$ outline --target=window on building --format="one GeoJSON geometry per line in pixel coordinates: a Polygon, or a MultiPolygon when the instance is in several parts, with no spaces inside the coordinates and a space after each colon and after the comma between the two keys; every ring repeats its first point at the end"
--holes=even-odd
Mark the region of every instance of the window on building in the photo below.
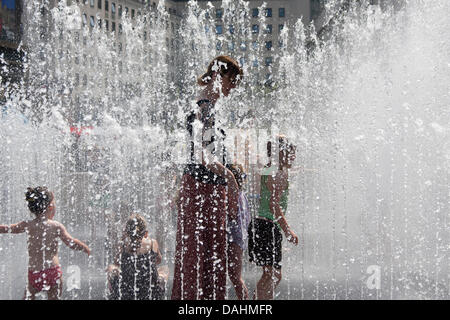
{"type": "Polygon", "coordinates": [[[257,59],[253,60],[253,64],[252,62],[253,67],[258,67],[259,64],[257,59]]]}
{"type": "Polygon", "coordinates": [[[265,16],[268,17],[272,17],[272,8],[266,8],[265,11],[265,16]]]}
{"type": "Polygon", "coordinates": [[[252,26],[252,33],[256,33],[255,34],[259,33],[259,25],[255,24],[253,25],[252,26]]]}
{"type": "Polygon", "coordinates": [[[271,50],[272,48],[272,41],[266,41],[265,46],[267,50],[271,50]]]}
{"type": "Polygon", "coordinates": [[[245,42],[241,42],[240,47],[242,51],[246,51],[247,49],[247,43],[245,42]]]}
{"type": "Polygon", "coordinates": [[[90,0],[90,7],[94,7],[95,5],[95,0],[90,0]]]}
{"type": "Polygon", "coordinates": [[[97,5],[98,9],[102,9],[102,0],[98,0],[98,1],[97,5]]]}
{"type": "Polygon", "coordinates": [[[90,16],[90,26],[93,28],[95,25],[95,18],[92,16],[90,16]]]}
{"type": "Polygon", "coordinates": [[[284,28],[284,24],[279,24],[278,28],[279,30],[278,29],[279,33],[281,33],[281,32],[284,28]]]}
{"type": "Polygon", "coordinates": [[[240,66],[243,67],[245,63],[245,58],[243,57],[242,56],[239,60],[240,66]]]}
{"type": "Polygon", "coordinates": [[[285,18],[285,8],[279,8],[279,17],[283,18],[284,16],[285,18]]]}
{"type": "Polygon", "coordinates": [[[87,23],[87,16],[88,15],[84,14],[82,16],[82,21],[83,25],[86,25],[87,23]]]}
{"type": "Polygon", "coordinates": [[[223,33],[223,30],[222,25],[216,25],[216,34],[220,34],[219,35],[223,33]]]}
{"type": "Polygon", "coordinates": [[[253,8],[252,11],[252,17],[258,17],[259,15],[259,9],[257,8],[253,8]]]}
{"type": "Polygon", "coordinates": [[[108,12],[109,10],[109,1],[107,0],[105,0],[104,4],[105,6],[104,5],[105,9],[105,12],[108,12]]]}
{"type": "Polygon", "coordinates": [[[216,8],[216,17],[217,19],[221,19],[223,15],[223,10],[222,8],[218,8],[217,10],[216,8]]]}
{"type": "Polygon", "coordinates": [[[108,30],[109,30],[109,21],[105,19],[105,29],[108,30]]]}
{"type": "Polygon", "coordinates": [[[272,25],[270,24],[268,25],[266,25],[266,27],[264,31],[266,34],[272,34],[272,25]]]}
{"type": "Polygon", "coordinates": [[[119,24],[118,31],[119,34],[122,34],[123,31],[122,24],[119,24]]]}
{"type": "Polygon", "coordinates": [[[256,50],[259,48],[259,44],[258,41],[252,41],[252,47],[255,51],[256,50]]]}
{"type": "Polygon", "coordinates": [[[229,32],[230,34],[234,34],[234,26],[233,25],[229,25],[229,32]]]}
{"type": "Polygon", "coordinates": [[[121,17],[122,15],[122,5],[118,5],[118,16],[121,17]]]}
{"type": "Polygon", "coordinates": [[[125,15],[128,16],[129,8],[127,7],[125,7],[125,15]]]}
{"type": "Polygon", "coordinates": [[[131,18],[134,18],[135,16],[135,11],[133,8],[131,11],[131,18]]]}
{"type": "Polygon", "coordinates": [[[228,44],[228,47],[229,51],[234,51],[235,47],[235,43],[232,41],[231,40],[228,44]]]}
{"type": "Polygon", "coordinates": [[[265,60],[265,66],[270,66],[272,64],[273,60],[273,58],[271,57],[266,57],[265,60]]]}
{"type": "Polygon", "coordinates": [[[310,6],[311,14],[311,19],[316,19],[321,13],[324,8],[324,0],[311,0],[310,6]]]}
{"type": "Polygon", "coordinates": [[[278,47],[281,48],[284,46],[283,42],[284,41],[280,39],[278,42],[278,47]]]}
{"type": "Polygon", "coordinates": [[[116,24],[117,23],[113,22],[111,24],[111,31],[114,32],[115,32],[116,28],[116,24]]]}
{"type": "Polygon", "coordinates": [[[102,19],[99,18],[98,21],[98,26],[101,30],[102,26],[102,19]]]}
{"type": "Polygon", "coordinates": [[[111,3],[111,13],[114,14],[116,13],[116,7],[115,3],[111,3]]]}
{"type": "Polygon", "coordinates": [[[217,41],[216,46],[216,50],[219,51],[222,49],[222,45],[221,41],[217,41]]]}

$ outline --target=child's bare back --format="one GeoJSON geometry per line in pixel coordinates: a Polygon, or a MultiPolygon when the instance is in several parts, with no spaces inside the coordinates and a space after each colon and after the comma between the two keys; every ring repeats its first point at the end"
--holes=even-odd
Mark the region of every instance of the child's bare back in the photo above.
{"type": "Polygon", "coordinates": [[[71,241],[73,241],[62,224],[56,221],[44,218],[38,218],[24,223],[25,232],[27,232],[28,244],[29,266],[29,270],[40,271],[59,265],[58,250],[58,240],[60,239],[69,246],[71,241]]]}

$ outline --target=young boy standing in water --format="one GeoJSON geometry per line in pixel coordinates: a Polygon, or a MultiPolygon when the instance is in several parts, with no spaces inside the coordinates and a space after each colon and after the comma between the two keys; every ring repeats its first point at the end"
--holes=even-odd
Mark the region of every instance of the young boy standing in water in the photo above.
{"type": "Polygon", "coordinates": [[[0,233],[12,233],[16,234],[26,232],[27,236],[29,262],[28,265],[28,285],[25,291],[24,299],[35,300],[35,295],[41,291],[47,291],[49,300],[56,300],[61,297],[62,289],[62,272],[58,256],[58,237],[71,249],[76,250],[83,251],[90,255],[90,250],[88,246],[82,242],[72,237],[61,223],[53,220],[56,211],[55,204],[54,194],[45,187],[37,187],[35,188],[29,188],[25,195],[28,203],[28,207],[35,216],[34,220],[23,221],[9,226],[5,225],[0,225],[0,233]]]}
{"type": "Polygon", "coordinates": [[[249,240],[248,247],[250,261],[263,268],[263,273],[257,284],[255,298],[259,300],[272,300],[274,297],[274,290],[281,281],[282,255],[282,247],[283,233],[288,241],[298,246],[298,237],[291,229],[285,217],[288,203],[289,185],[289,176],[288,171],[296,157],[296,148],[294,144],[289,143],[286,137],[281,135],[277,137],[278,165],[272,165],[272,144],[270,140],[267,144],[267,154],[270,162],[264,167],[261,178],[260,204],[257,215],[250,224],[249,229],[249,240]]]}

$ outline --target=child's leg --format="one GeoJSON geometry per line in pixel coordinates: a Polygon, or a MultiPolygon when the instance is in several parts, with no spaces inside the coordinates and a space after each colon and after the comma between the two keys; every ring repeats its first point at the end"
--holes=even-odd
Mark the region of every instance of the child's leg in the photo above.
{"type": "Polygon", "coordinates": [[[228,260],[229,276],[232,283],[235,289],[236,295],[239,300],[245,299],[246,301],[248,298],[248,290],[241,276],[242,272],[242,249],[238,245],[234,243],[230,243],[228,247],[228,260]]]}
{"type": "Polygon", "coordinates": [[[281,270],[270,266],[263,266],[263,274],[257,285],[256,299],[261,300],[273,300],[274,290],[277,287],[281,280],[281,270]]]}
{"type": "Polygon", "coordinates": [[[28,283],[28,288],[25,289],[23,300],[35,300],[35,295],[39,292],[36,289],[29,284],[28,283]]]}
{"type": "Polygon", "coordinates": [[[47,294],[48,298],[48,300],[58,300],[61,298],[63,285],[62,277],[61,277],[56,285],[50,287],[47,294]]]}

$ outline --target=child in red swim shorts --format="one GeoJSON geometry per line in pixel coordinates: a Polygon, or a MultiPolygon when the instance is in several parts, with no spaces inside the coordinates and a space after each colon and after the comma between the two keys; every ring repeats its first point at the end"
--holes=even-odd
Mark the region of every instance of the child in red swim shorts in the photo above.
{"type": "Polygon", "coordinates": [[[28,207],[35,216],[34,220],[23,221],[9,226],[5,225],[0,225],[0,233],[27,233],[28,253],[29,257],[28,276],[28,285],[25,291],[24,299],[35,299],[35,295],[42,291],[47,291],[49,300],[56,300],[61,297],[62,287],[62,272],[58,256],[58,239],[61,239],[70,249],[83,251],[90,255],[90,250],[88,246],[82,242],[72,237],[61,223],[53,220],[55,213],[55,205],[54,194],[45,187],[39,187],[35,188],[29,188],[25,195],[28,203],[28,207]]]}

